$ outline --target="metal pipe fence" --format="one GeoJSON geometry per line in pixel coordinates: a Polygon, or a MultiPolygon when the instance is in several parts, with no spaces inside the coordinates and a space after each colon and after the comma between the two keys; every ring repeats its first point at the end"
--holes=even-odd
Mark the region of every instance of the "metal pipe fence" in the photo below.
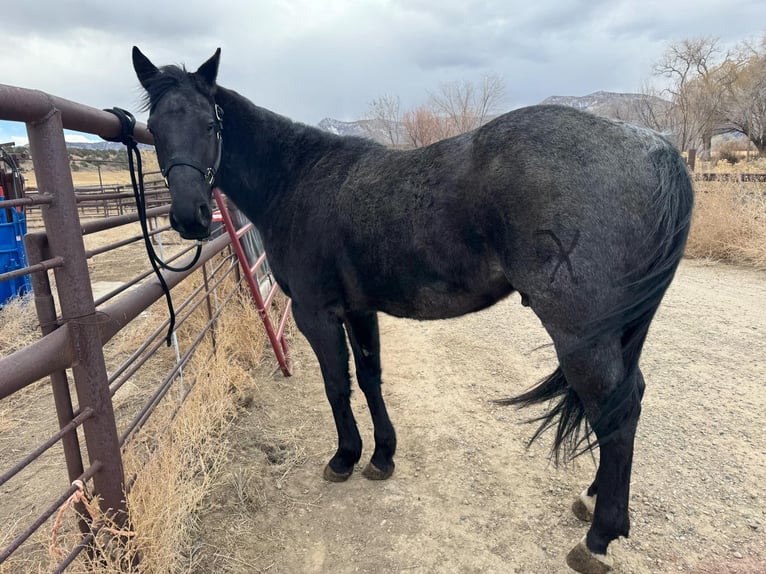
{"type": "MultiPolygon", "coordinates": [[[[26,408],[27,401],[50,401],[56,425],[38,429],[45,439],[13,460],[0,447],[0,510],[6,506],[3,497],[8,485],[25,480],[32,465],[38,464],[61,446],[64,459],[57,472],[60,489],[47,491],[51,500],[34,502],[45,510],[25,524],[3,524],[4,514],[0,511],[0,530],[7,534],[0,546],[0,566],[24,545],[76,491],[75,479],[90,483],[87,489],[98,498],[101,509],[119,526],[127,518],[125,497],[133,481],[125,481],[121,450],[137,434],[176,382],[181,391],[169,417],[172,421],[195,382],[183,380],[184,369],[201,349],[215,349],[215,326],[224,308],[242,291],[238,260],[244,269],[252,267],[232,250],[232,234],[222,233],[205,244],[197,264],[185,273],[163,272],[169,289],[185,284],[183,301],[176,301],[177,329],[193,329],[176,352],[178,359],[141,396],[140,404],[118,415],[115,409],[115,396],[161,349],[169,320],[153,326],[139,345],[116,364],[107,364],[104,346],[164,295],[160,284],[148,268],[127,278],[113,261],[103,264],[120,279],[97,294],[90,270],[99,269],[101,259],[127,249],[131,261],[143,256],[140,236],[133,230],[138,219],[130,187],[75,190],[72,180],[69,157],[62,132],[65,128],[106,137],[117,136],[121,128],[115,115],[43,93],[0,84],[0,120],[25,122],[38,186],[37,193],[5,204],[39,210],[43,228],[25,236],[29,266],[14,273],[31,275],[40,338],[0,359],[0,401],[26,408]],[[118,238],[104,245],[86,247],[87,237],[117,229],[118,238]]],[[[169,212],[167,189],[159,184],[149,187],[147,216],[153,222],[152,239],[163,248],[162,234],[170,228],[158,221],[169,212]]],[[[78,523],[83,538],[56,568],[61,572],[84,550],[89,551],[94,534],[86,517],[78,523]]],[[[285,314],[277,329],[269,328],[281,363],[289,358],[284,337],[285,314]]],[[[188,249],[175,244],[165,258],[170,261],[187,259],[188,249]]],[[[151,136],[144,125],[136,125],[135,136],[140,143],[152,144],[151,136]]],[[[260,302],[261,315],[269,315],[260,302]]]]}

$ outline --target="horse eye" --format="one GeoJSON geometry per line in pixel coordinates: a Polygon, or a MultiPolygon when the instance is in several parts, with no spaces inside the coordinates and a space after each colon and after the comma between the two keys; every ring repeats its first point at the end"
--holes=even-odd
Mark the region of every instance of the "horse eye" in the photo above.
{"type": "Polygon", "coordinates": [[[215,124],[214,122],[210,122],[207,127],[207,129],[208,133],[212,133],[215,129],[215,124]]]}

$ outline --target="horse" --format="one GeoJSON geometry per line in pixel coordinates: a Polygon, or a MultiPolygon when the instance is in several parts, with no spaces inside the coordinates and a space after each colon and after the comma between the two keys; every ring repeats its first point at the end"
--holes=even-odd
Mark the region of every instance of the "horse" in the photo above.
{"type": "Polygon", "coordinates": [[[612,540],[629,534],[629,493],[634,441],[645,383],[638,363],[649,326],[681,259],[689,229],[694,193],[683,158],[668,140],[653,131],[561,106],[530,106],[501,115],[473,131],[414,150],[393,150],[366,138],[339,136],[299,123],[258,106],[236,92],[217,84],[220,48],[193,73],[182,66],[156,66],[135,46],[132,65],[145,92],[145,107],[159,162],[171,194],[170,224],[185,239],[202,240],[210,234],[212,188],[217,185],[260,231],[276,282],[293,303],[294,322],[317,356],[338,436],[337,450],[323,470],[326,481],[348,480],[362,454],[362,442],[350,404],[349,342],[359,385],[365,396],[374,427],[374,451],[362,474],[370,480],[386,480],[393,474],[396,437],[382,394],[378,313],[424,320],[448,318],[479,311],[516,292],[541,320],[555,347],[558,365],[551,375],[523,394],[500,401],[509,405],[550,404],[532,440],[549,428],[555,429],[553,453],[566,459],[599,447],[600,457],[594,481],[573,502],[574,515],[591,523],[586,535],[567,555],[567,565],[583,574],[607,573],[613,562],[606,549],[612,540]]]}

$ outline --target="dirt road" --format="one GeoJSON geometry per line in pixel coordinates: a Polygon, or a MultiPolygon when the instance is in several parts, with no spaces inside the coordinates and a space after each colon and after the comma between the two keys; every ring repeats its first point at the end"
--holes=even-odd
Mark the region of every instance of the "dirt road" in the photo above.
{"type": "MultiPolygon", "coordinates": [[[[528,449],[524,448],[533,428],[522,421],[540,411],[519,411],[494,405],[490,400],[519,393],[555,367],[553,352],[538,319],[514,297],[486,311],[456,320],[425,323],[382,318],[384,393],[399,439],[396,474],[384,483],[366,481],[358,470],[346,484],[330,484],[321,479],[323,466],[334,451],[336,436],[316,362],[303,338],[295,336],[295,376],[286,380],[265,370],[251,403],[228,438],[233,453],[228,476],[212,493],[202,517],[200,539],[195,549],[196,572],[343,573],[479,573],[566,573],[565,554],[587,530],[568,510],[573,499],[590,481],[596,466],[588,456],[557,470],[548,459],[549,437],[528,449]]],[[[641,362],[648,383],[637,441],[631,496],[632,535],[610,547],[617,574],[678,572],[755,574],[766,572],[766,274],[750,270],[685,261],[657,317],[641,362]]],[[[354,407],[365,444],[362,465],[371,456],[372,428],[362,395],[354,393],[354,407]]]]}

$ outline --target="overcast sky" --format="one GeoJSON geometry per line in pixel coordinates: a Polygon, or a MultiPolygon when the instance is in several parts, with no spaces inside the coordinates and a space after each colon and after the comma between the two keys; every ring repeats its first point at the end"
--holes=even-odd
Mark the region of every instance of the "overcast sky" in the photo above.
{"type": "MultiPolygon", "coordinates": [[[[193,71],[220,46],[222,53],[219,83],[235,90],[263,106],[305,123],[315,124],[325,117],[351,121],[365,115],[371,100],[383,94],[399,95],[404,108],[418,105],[444,81],[476,80],[486,73],[497,73],[506,83],[506,109],[537,103],[551,95],[584,95],[598,90],[636,92],[651,79],[651,68],[669,42],[700,35],[717,35],[725,47],[766,33],[766,5],[763,0],[319,0],[135,0],[120,3],[103,0],[13,1],[2,13],[2,49],[0,53],[0,83],[37,89],[98,108],[118,106],[137,112],[140,94],[130,59],[131,46],[136,45],[156,64],[183,63],[193,71]]],[[[0,122],[0,141],[26,139],[24,125],[0,122]]]]}

